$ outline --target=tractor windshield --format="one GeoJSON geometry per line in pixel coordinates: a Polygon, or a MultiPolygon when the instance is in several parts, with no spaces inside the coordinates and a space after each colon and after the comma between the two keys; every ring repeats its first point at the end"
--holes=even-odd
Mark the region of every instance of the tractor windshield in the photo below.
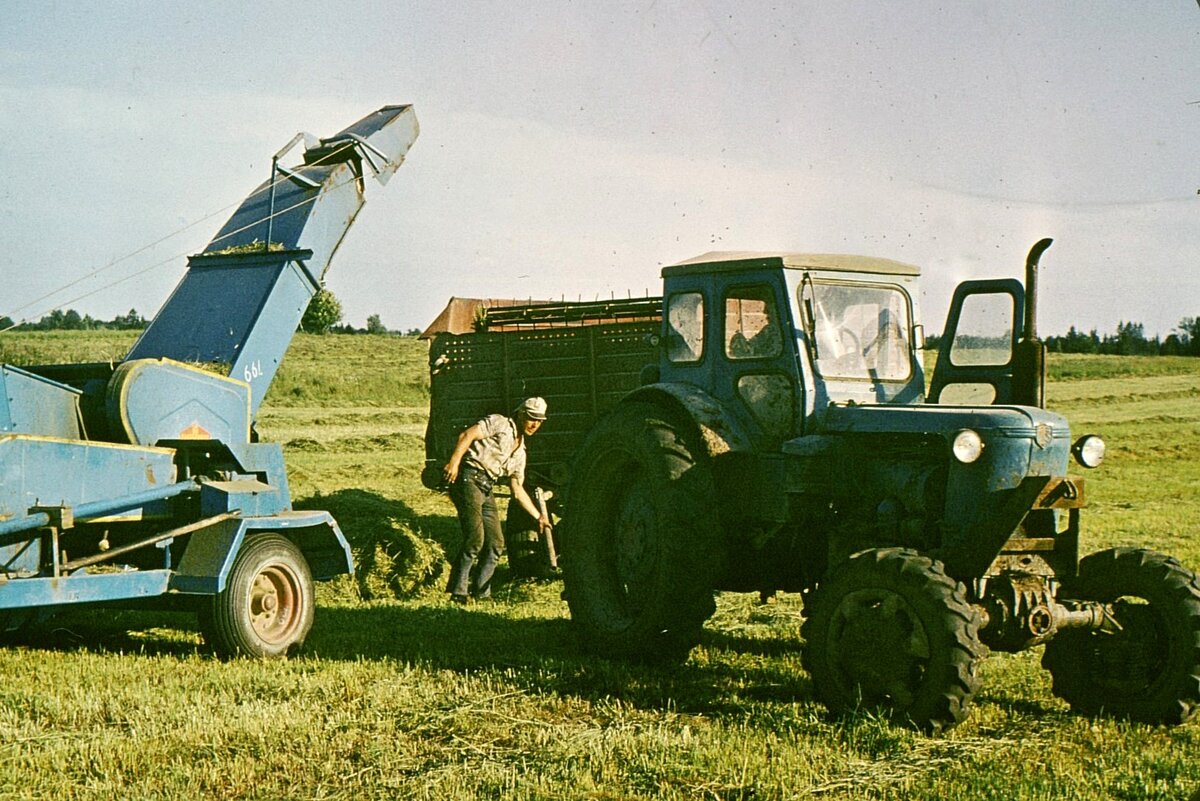
{"type": "Polygon", "coordinates": [[[816,345],[815,362],[817,370],[827,378],[841,378],[877,381],[905,381],[911,376],[912,367],[908,333],[910,329],[909,305],[903,292],[894,287],[824,282],[812,282],[811,323],[816,345]]]}

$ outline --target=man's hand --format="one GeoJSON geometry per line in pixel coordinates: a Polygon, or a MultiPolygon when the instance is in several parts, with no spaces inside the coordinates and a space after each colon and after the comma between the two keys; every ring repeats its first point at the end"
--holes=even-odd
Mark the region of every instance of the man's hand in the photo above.
{"type": "Polygon", "coordinates": [[[452,484],[456,483],[458,477],[460,464],[458,460],[453,460],[453,459],[443,467],[443,476],[448,484],[452,484]]]}
{"type": "Polygon", "coordinates": [[[539,533],[542,533],[546,531],[552,531],[552,524],[547,514],[541,514],[538,519],[538,525],[539,533]]]}

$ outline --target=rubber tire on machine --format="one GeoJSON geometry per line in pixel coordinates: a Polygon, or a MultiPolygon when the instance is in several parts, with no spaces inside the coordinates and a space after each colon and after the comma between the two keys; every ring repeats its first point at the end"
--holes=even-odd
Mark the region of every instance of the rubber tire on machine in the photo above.
{"type": "Polygon", "coordinates": [[[301,645],[311,628],[314,616],[314,589],[309,567],[299,548],[286,537],[272,533],[248,535],[239,550],[227,579],[226,588],[201,609],[200,622],[207,642],[222,657],[282,657],[293,647],[301,645]]]}
{"type": "Polygon", "coordinates": [[[707,460],[691,421],[674,421],[660,407],[643,401],[622,404],[598,423],[578,453],[564,515],[562,540],[564,591],[574,621],[588,647],[602,655],[647,660],[681,660],[698,641],[704,621],[714,612],[713,591],[722,566],[721,540],[714,507],[714,487],[707,460]]]}
{"type": "Polygon", "coordinates": [[[930,733],[943,732],[964,720],[981,682],[977,668],[988,652],[979,639],[980,615],[968,602],[964,585],[948,576],[940,563],[909,549],[891,548],[859,552],[837,568],[810,593],[809,616],[801,630],[806,643],[801,659],[813,682],[817,696],[837,715],[863,708],[881,710],[893,718],[930,733]]]}
{"type": "Polygon", "coordinates": [[[1151,724],[1182,724],[1200,712],[1200,578],[1173,558],[1144,549],[1118,548],[1092,553],[1080,561],[1078,578],[1064,583],[1060,598],[1109,603],[1122,630],[1116,634],[1080,629],[1065,629],[1046,645],[1041,664],[1051,672],[1053,692],[1079,713],[1090,715],[1105,714],[1151,724]]]}
{"type": "Polygon", "coordinates": [[[542,579],[550,577],[553,573],[546,548],[540,537],[537,527],[537,522],[513,500],[509,507],[504,529],[505,549],[510,570],[515,577],[526,579],[542,579]]]}

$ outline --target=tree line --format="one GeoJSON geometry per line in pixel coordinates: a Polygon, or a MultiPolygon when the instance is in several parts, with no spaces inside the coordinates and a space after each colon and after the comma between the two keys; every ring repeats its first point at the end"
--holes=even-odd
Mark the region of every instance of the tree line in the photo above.
{"type": "MultiPolygon", "coordinates": [[[[86,314],[82,315],[74,309],[52,311],[36,321],[23,321],[18,324],[8,316],[0,316],[0,330],[35,331],[74,330],[136,330],[145,328],[150,322],[134,309],[110,320],[98,319],[86,314]]],[[[365,328],[357,328],[348,324],[341,323],[342,309],[340,301],[328,289],[321,289],[312,298],[300,324],[300,330],[308,333],[389,334],[417,335],[421,330],[391,331],[385,326],[377,313],[368,316],[365,328]]]]}
{"type": "MultiPolygon", "coordinates": [[[[1079,354],[1200,356],[1200,317],[1186,317],[1165,337],[1146,338],[1143,323],[1120,321],[1114,334],[1100,335],[1094,327],[1086,334],[1072,325],[1065,335],[1044,337],[1049,352],[1079,354]]],[[[321,289],[314,295],[302,319],[300,330],[310,333],[373,334],[399,334],[414,336],[420,334],[420,329],[390,330],[382,322],[378,314],[369,315],[365,329],[342,323],[342,309],[340,301],[328,289],[321,289]]],[[[60,330],[128,330],[145,328],[149,322],[134,309],[111,320],[102,320],[68,309],[53,311],[34,322],[23,322],[16,326],[9,316],[0,316],[0,330],[37,331],[60,330]]],[[[928,347],[937,347],[939,336],[929,336],[928,347]]]]}
{"type": "MultiPolygon", "coordinates": [[[[1138,356],[1200,356],[1200,318],[1183,318],[1175,330],[1164,337],[1146,338],[1143,323],[1119,321],[1116,333],[1101,335],[1094,328],[1085,334],[1073,325],[1064,336],[1055,335],[1042,338],[1050,353],[1138,356]]],[[[1008,338],[982,338],[969,335],[958,335],[956,342],[972,348],[993,348],[1001,350],[1008,348],[1008,338]]],[[[936,350],[940,345],[941,335],[929,335],[926,340],[926,349],[936,350]]]]}
{"type": "Polygon", "coordinates": [[[1119,321],[1116,334],[1099,336],[1095,328],[1085,334],[1072,326],[1065,335],[1044,338],[1049,352],[1085,354],[1200,356],[1200,318],[1189,317],[1182,319],[1176,329],[1163,338],[1158,337],[1146,338],[1142,323],[1119,321]]]}
{"type": "Polygon", "coordinates": [[[110,320],[95,319],[89,315],[82,315],[73,309],[53,311],[36,321],[26,321],[16,324],[9,316],[0,316],[0,330],[37,331],[60,330],[131,330],[145,328],[149,322],[134,309],[123,315],[119,315],[110,320]]]}

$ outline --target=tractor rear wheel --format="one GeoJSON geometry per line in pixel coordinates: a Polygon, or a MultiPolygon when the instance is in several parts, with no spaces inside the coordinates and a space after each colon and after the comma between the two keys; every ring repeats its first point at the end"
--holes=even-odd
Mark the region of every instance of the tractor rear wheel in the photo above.
{"type": "Polygon", "coordinates": [[[563,522],[562,561],[565,595],[573,618],[588,646],[602,655],[654,660],[683,658],[698,641],[702,624],[714,612],[713,592],[721,567],[720,529],[715,516],[713,477],[693,426],[676,420],[651,403],[631,402],[617,407],[593,429],[576,460],[563,522]]]}
{"type": "Polygon", "coordinates": [[[1046,645],[1042,663],[1052,674],[1054,694],[1065,700],[1075,711],[1089,715],[1106,714],[1152,724],[1182,724],[1200,712],[1200,578],[1173,558],[1144,549],[1119,548],[1093,553],[1080,561],[1078,578],[1063,583],[1062,598],[1105,603],[1119,628],[1116,632],[1069,629],[1060,633],[1046,645]]]}
{"type": "Polygon", "coordinates": [[[289,649],[302,644],[310,629],[314,618],[314,588],[309,567],[298,547],[287,538],[277,534],[268,533],[248,536],[237,554],[227,580],[226,588],[201,610],[201,627],[209,644],[220,656],[278,657],[286,655],[289,649]]]}
{"type": "Polygon", "coordinates": [[[860,708],[877,709],[927,732],[941,732],[963,721],[980,683],[977,669],[987,650],[979,641],[980,614],[967,602],[965,587],[947,575],[941,564],[910,550],[893,548],[860,552],[834,570],[810,595],[809,616],[801,629],[805,640],[803,663],[812,678],[817,695],[838,715],[860,708]]]}

